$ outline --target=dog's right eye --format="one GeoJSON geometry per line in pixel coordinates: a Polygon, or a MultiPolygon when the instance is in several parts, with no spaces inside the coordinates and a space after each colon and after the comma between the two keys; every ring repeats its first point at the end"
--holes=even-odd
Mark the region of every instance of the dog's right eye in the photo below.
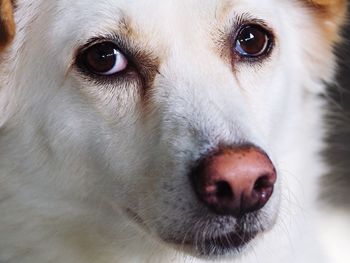
{"type": "Polygon", "coordinates": [[[128,61],[126,57],[120,52],[118,48],[114,43],[110,42],[104,42],[102,43],[98,43],[90,47],[81,53],[78,57],[78,61],[80,65],[84,66],[84,68],[91,72],[95,74],[106,76],[117,74],[124,71],[128,65],[128,61]]]}

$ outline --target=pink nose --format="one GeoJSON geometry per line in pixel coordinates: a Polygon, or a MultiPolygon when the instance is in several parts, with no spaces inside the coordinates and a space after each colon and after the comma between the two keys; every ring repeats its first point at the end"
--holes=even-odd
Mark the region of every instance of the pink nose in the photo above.
{"type": "Polygon", "coordinates": [[[238,217],[250,212],[256,211],[264,207],[272,195],[277,176],[275,168],[267,155],[263,151],[256,147],[250,146],[242,146],[235,148],[224,149],[217,153],[204,159],[192,175],[195,190],[201,200],[212,210],[216,213],[226,215],[232,215],[238,217]]]}

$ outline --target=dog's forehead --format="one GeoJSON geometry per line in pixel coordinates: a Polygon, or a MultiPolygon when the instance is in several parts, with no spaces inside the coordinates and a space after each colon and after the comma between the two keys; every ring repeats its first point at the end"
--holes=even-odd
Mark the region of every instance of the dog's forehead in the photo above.
{"type": "Polygon", "coordinates": [[[156,52],[157,57],[166,57],[170,50],[179,52],[172,52],[172,54],[182,54],[186,49],[189,56],[193,57],[200,53],[205,56],[208,52],[217,53],[215,42],[221,40],[219,36],[223,31],[228,32],[234,21],[244,14],[250,17],[263,20],[272,27],[276,28],[280,26],[281,14],[280,10],[287,9],[282,6],[292,3],[288,0],[260,0],[258,6],[255,0],[164,0],[102,0],[98,1],[90,0],[60,0],[55,3],[57,8],[52,9],[52,3],[44,3],[53,12],[57,12],[50,17],[57,17],[54,26],[50,26],[48,39],[52,39],[52,46],[64,46],[69,54],[78,47],[87,43],[89,39],[112,34],[118,35],[122,33],[135,42],[138,46],[147,47],[148,51],[156,52]]]}
{"type": "Polygon", "coordinates": [[[154,0],[141,0],[137,1],[123,0],[103,0],[99,1],[85,0],[78,0],[73,2],[65,0],[59,1],[65,9],[71,9],[78,16],[85,14],[89,14],[95,17],[96,15],[109,17],[118,16],[122,14],[127,15],[142,22],[142,24],[148,24],[155,21],[159,25],[159,20],[164,19],[168,22],[173,18],[178,22],[183,18],[190,22],[199,18],[203,20],[223,20],[227,18],[233,10],[238,11],[253,11],[269,13],[274,13],[279,6],[283,6],[283,3],[292,1],[260,0],[258,6],[256,0],[183,0],[179,1],[169,0],[164,0],[160,1],[154,0]]]}
{"type": "Polygon", "coordinates": [[[90,31],[115,31],[115,27],[122,18],[130,27],[140,31],[144,34],[148,32],[155,34],[163,34],[167,38],[169,33],[173,36],[177,29],[183,33],[201,29],[205,30],[215,25],[215,23],[224,23],[231,19],[234,14],[238,14],[246,13],[255,17],[270,20],[277,16],[275,11],[282,6],[287,1],[265,0],[260,0],[258,6],[254,0],[183,0],[179,1],[169,0],[140,0],[136,1],[124,0],[102,0],[98,1],[88,0],[77,0],[73,2],[66,0],[62,0],[58,2],[59,10],[65,10],[64,15],[63,23],[68,23],[70,27],[75,24],[79,24],[79,29],[92,32],[90,31]],[[277,3],[271,6],[271,2],[277,3]]]}

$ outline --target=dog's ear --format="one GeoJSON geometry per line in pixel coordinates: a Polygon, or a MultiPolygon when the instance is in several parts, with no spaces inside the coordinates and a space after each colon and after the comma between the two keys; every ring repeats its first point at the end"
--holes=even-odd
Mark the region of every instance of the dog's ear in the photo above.
{"type": "Polygon", "coordinates": [[[324,28],[328,38],[332,41],[337,41],[339,38],[339,32],[342,25],[344,24],[347,11],[347,0],[307,0],[307,2],[316,13],[322,27],[324,28]]]}
{"type": "Polygon", "coordinates": [[[12,41],[15,35],[15,25],[13,13],[13,0],[0,0],[0,52],[6,48],[12,41]]]}

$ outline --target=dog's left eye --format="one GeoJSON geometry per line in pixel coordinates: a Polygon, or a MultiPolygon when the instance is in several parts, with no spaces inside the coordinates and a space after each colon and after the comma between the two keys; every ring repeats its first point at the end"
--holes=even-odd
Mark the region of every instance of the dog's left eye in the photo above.
{"type": "Polygon", "coordinates": [[[262,27],[258,25],[244,25],[240,30],[235,41],[235,52],[239,54],[239,56],[246,58],[257,58],[267,54],[269,51],[272,43],[270,35],[267,30],[262,27]]]}
{"type": "Polygon", "coordinates": [[[128,65],[128,61],[124,55],[120,52],[115,44],[111,42],[105,42],[99,43],[94,45],[90,47],[81,54],[79,59],[86,69],[95,74],[107,76],[116,74],[121,72],[125,70],[128,65]]]}

